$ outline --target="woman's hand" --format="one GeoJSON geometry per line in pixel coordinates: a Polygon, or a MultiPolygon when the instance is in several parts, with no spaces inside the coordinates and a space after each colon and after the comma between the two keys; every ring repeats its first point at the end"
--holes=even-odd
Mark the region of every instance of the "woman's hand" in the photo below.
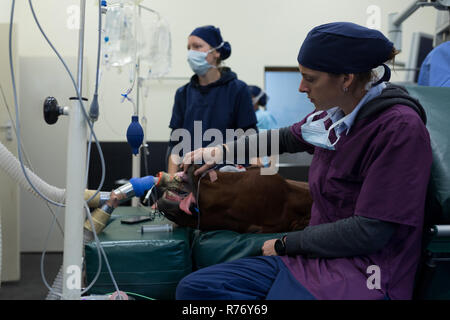
{"type": "Polygon", "coordinates": [[[275,242],[279,239],[273,239],[265,241],[262,247],[262,254],[265,256],[276,256],[277,254],[275,250],[275,242]]]}
{"type": "Polygon", "coordinates": [[[223,158],[223,150],[222,146],[213,147],[201,148],[195,150],[185,155],[180,166],[185,173],[191,164],[200,163],[204,162],[205,164],[195,171],[193,175],[200,175],[205,172],[209,169],[213,167],[217,163],[221,163],[223,158]]]}

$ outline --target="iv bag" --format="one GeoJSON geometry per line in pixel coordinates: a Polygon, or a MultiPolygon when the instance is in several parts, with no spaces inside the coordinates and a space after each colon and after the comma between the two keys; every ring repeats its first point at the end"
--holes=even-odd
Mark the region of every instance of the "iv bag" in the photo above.
{"type": "Polygon", "coordinates": [[[106,11],[104,30],[102,49],[103,55],[103,61],[105,65],[109,65],[115,67],[123,66],[135,61],[137,51],[137,41],[135,36],[136,32],[137,14],[137,7],[134,1],[108,1],[107,12],[106,11]]]}
{"type": "Polygon", "coordinates": [[[170,72],[172,56],[171,51],[171,36],[169,24],[163,17],[156,13],[150,14],[143,14],[140,20],[140,24],[137,26],[141,29],[139,33],[139,49],[138,54],[140,58],[140,76],[145,79],[155,78],[159,78],[170,72]]]}

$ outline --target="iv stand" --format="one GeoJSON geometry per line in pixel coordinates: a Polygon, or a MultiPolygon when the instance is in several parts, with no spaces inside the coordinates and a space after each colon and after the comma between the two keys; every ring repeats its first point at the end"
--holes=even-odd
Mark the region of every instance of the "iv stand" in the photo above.
{"type": "MultiPolygon", "coordinates": [[[[145,113],[144,114],[145,121],[143,121],[144,139],[138,155],[132,157],[132,177],[141,177],[141,163],[142,155],[144,155],[145,167],[147,169],[148,144],[147,146],[147,121],[145,113]]],[[[137,116],[140,117],[140,91],[142,82],[142,78],[140,78],[140,57],[137,53],[136,73],[137,81],[136,98],[136,102],[137,116]]],[[[138,14],[139,20],[141,17],[142,9],[155,13],[159,16],[157,12],[151,9],[141,5],[138,5],[138,14]]],[[[139,203],[139,198],[134,197],[131,201],[133,207],[137,207],[139,203]]],[[[145,173],[148,174],[148,172],[145,173]]]]}
{"type": "MultiPolygon", "coordinates": [[[[86,162],[87,124],[83,114],[81,102],[76,98],[71,98],[72,102],[70,113],[67,159],[67,170],[66,179],[67,183],[66,194],[65,222],[64,233],[63,274],[63,298],[70,300],[79,300],[81,296],[83,244],[84,201],[86,162]]],[[[84,41],[85,15],[85,10],[86,0],[80,0],[80,23],[79,36],[77,89],[81,98],[82,96],[83,59],[84,41]]]]}
{"type": "MultiPolygon", "coordinates": [[[[139,96],[140,82],[139,78],[140,60],[138,52],[138,48],[136,48],[136,56],[137,60],[135,66],[135,72],[136,72],[135,76],[137,79],[136,102],[136,111],[138,118],[138,120],[140,115],[139,104],[139,96]]],[[[132,177],[140,177],[141,175],[140,164],[141,166],[141,147],[137,155],[131,155],[132,159],[132,177]]],[[[137,197],[133,197],[131,201],[131,206],[133,207],[137,207],[139,203],[139,199],[137,197]]],[[[139,12],[139,16],[140,18],[141,11],[140,7],[138,8],[139,12]]],[[[137,30],[135,27],[135,32],[137,35],[137,30]]],[[[142,142],[145,143],[145,141],[142,142]]]]}

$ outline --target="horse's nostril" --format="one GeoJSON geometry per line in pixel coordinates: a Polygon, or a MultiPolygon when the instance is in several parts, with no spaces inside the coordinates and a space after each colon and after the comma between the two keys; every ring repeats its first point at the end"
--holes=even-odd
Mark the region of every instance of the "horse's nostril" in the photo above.
{"type": "Polygon", "coordinates": [[[178,172],[174,174],[175,179],[176,179],[181,182],[187,182],[188,180],[188,176],[183,172],[178,172]]]}

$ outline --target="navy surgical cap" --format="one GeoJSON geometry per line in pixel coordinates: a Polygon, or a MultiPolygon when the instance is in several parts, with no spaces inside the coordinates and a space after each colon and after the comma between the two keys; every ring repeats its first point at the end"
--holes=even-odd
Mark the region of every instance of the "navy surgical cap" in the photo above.
{"type": "Polygon", "coordinates": [[[257,97],[262,93],[262,94],[258,100],[257,103],[262,106],[266,106],[268,98],[266,94],[266,93],[262,92],[262,91],[262,89],[257,86],[251,85],[248,86],[251,95],[253,98],[257,97]]]}
{"type": "Polygon", "coordinates": [[[231,46],[229,42],[223,41],[221,34],[220,29],[211,25],[207,25],[209,26],[204,26],[196,28],[190,35],[196,36],[202,39],[208,43],[211,47],[216,48],[219,53],[222,60],[227,59],[231,54],[231,46]]]}
{"type": "MultiPolygon", "coordinates": [[[[360,73],[369,71],[381,65],[389,59],[393,49],[393,43],[388,40],[381,32],[352,23],[344,22],[337,22],[318,26],[314,28],[309,32],[300,49],[298,56],[298,63],[303,66],[314,70],[331,73],[338,74],[360,73]]],[[[390,77],[390,71],[388,67],[384,65],[386,71],[384,78],[390,77]]],[[[390,79],[384,79],[385,82],[390,79]]]]}

